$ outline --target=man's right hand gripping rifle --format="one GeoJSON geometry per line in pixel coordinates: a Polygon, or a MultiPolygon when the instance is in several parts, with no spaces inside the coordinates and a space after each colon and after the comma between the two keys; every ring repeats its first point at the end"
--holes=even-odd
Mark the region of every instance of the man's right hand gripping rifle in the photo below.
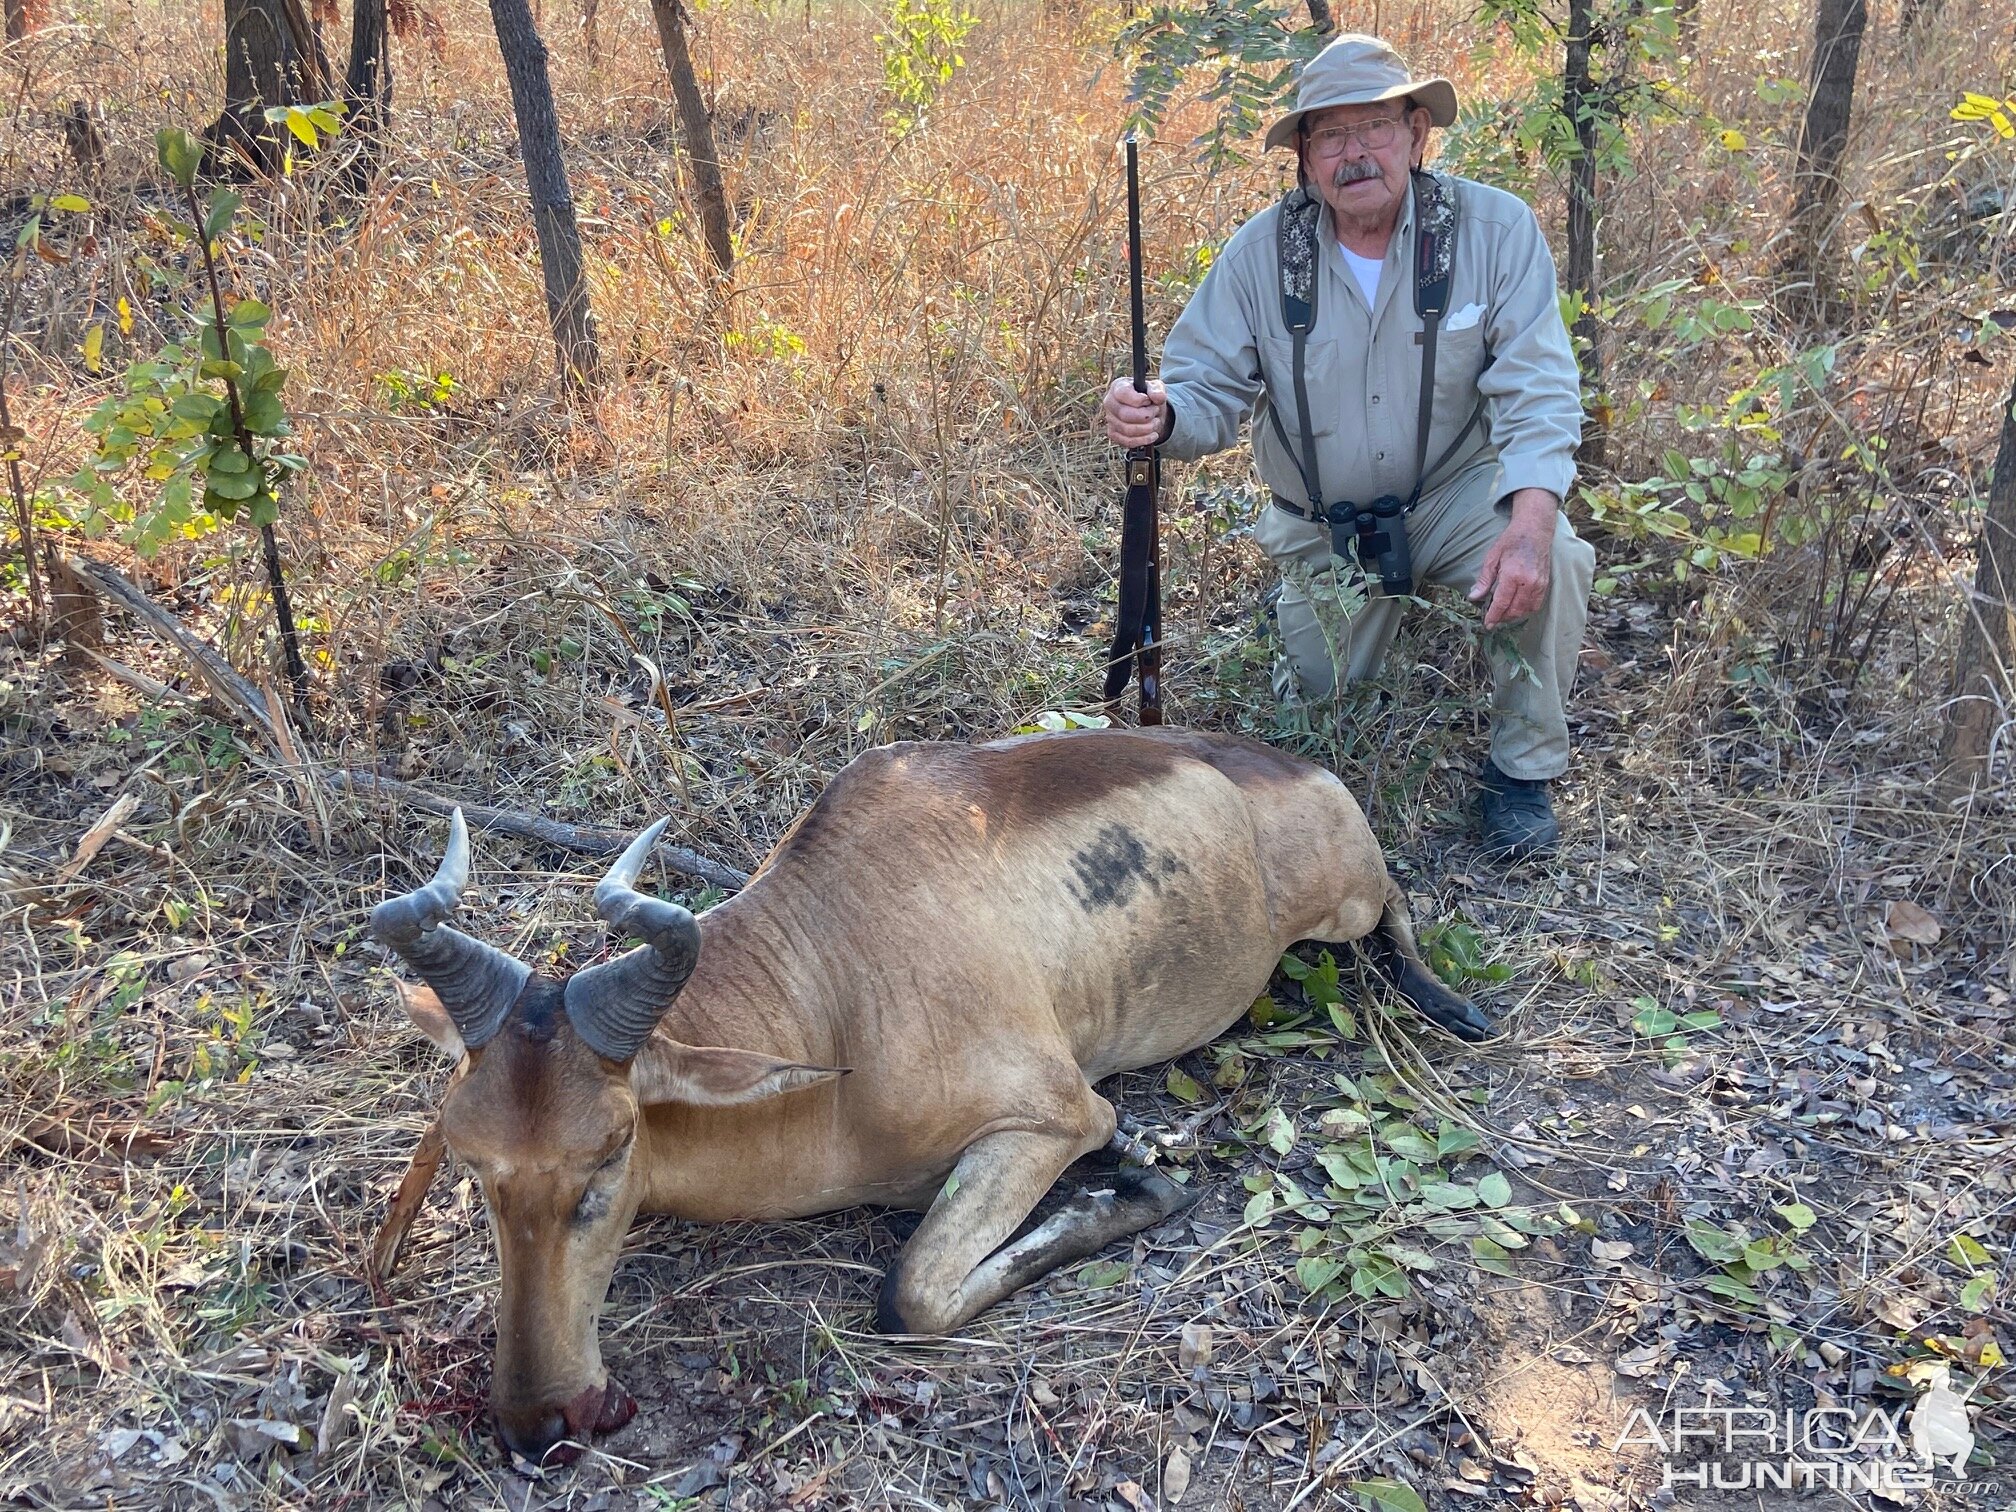
{"type": "Polygon", "coordinates": [[[1105,397],[1102,409],[1107,437],[1123,450],[1158,446],[1168,439],[1172,421],[1165,388],[1161,380],[1149,379],[1146,394],[1136,392],[1130,377],[1116,378],[1105,397]]]}

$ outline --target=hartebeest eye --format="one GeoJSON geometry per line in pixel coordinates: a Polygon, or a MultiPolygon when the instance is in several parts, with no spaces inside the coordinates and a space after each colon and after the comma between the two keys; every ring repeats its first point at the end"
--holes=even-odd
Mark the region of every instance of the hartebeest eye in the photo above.
{"type": "Polygon", "coordinates": [[[573,1216],[573,1222],[578,1226],[592,1225],[608,1214],[624,1166],[633,1147],[633,1138],[626,1138],[591,1174],[573,1216]]]}

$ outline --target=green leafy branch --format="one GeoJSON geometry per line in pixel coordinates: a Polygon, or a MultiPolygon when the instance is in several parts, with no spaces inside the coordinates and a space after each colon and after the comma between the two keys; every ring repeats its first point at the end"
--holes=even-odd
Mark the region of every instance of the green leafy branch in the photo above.
{"type": "Polygon", "coordinates": [[[173,228],[197,248],[203,276],[199,300],[188,313],[196,339],[172,342],[127,369],[120,393],[104,401],[83,425],[96,442],[92,459],[67,482],[85,501],[87,535],[124,523],[123,542],[145,557],[176,537],[196,539],[243,514],[259,532],[290,682],[299,703],[307,698],[307,674],[274,531],[282,486],[307,464],[287,447],[293,431],[281,397],[288,371],[277,364],[264,340],[271,309],[250,297],[227,304],[217,258],[218,244],[230,232],[243,197],[220,187],[199,203],[195,185],[204,147],[186,131],[170,128],[156,134],[159,162],[183,193],[190,220],[173,228]],[[153,495],[140,505],[122,494],[122,486],[153,495]]]}
{"type": "MultiPolygon", "coordinates": [[[[1783,424],[1807,395],[1823,395],[1836,362],[1836,347],[1823,344],[1758,370],[1717,405],[1678,405],[1673,412],[1682,432],[1707,441],[1705,454],[1671,446],[1663,453],[1657,474],[1585,493],[1593,516],[1622,540],[1666,540],[1686,548],[1671,568],[1676,580],[1685,581],[1693,571],[1714,571],[1728,560],[1755,560],[1778,548],[1804,546],[1825,532],[1840,501],[1824,491],[1802,505],[1787,491],[1799,467],[1783,436],[1783,424]]],[[[1692,323],[1708,312],[1700,305],[1684,318],[1673,313],[1666,285],[1645,291],[1651,298],[1638,311],[1648,330],[1661,331],[1687,349],[1715,338],[1692,323]]],[[[1715,306],[1716,329],[1747,329],[1748,314],[1739,303],[1715,306]]]]}
{"type": "MultiPolygon", "coordinates": [[[[1322,1303],[1408,1296],[1411,1274],[1434,1271],[1442,1262],[1429,1246],[1440,1243],[1465,1243],[1471,1264],[1493,1274],[1510,1274],[1512,1253],[1527,1246],[1532,1234],[1553,1234],[1582,1220],[1564,1205],[1541,1212],[1516,1204],[1509,1177],[1494,1168],[1474,1177],[1458,1173],[1455,1167],[1478,1156],[1479,1136],[1467,1127],[1443,1121],[1431,1135],[1410,1117],[1418,1105],[1390,1073],[1336,1076],[1338,1096],[1317,1118],[1315,1163],[1327,1179],[1313,1191],[1281,1169],[1244,1178],[1250,1196],[1243,1213],[1245,1223],[1260,1229],[1282,1220],[1295,1221],[1296,1281],[1322,1303]]],[[[1255,1128],[1278,1155],[1292,1151],[1299,1135],[1289,1117],[1271,1108],[1255,1128]]]]}
{"type": "Polygon", "coordinates": [[[885,89],[896,104],[888,117],[899,137],[917,128],[940,91],[965,61],[959,49],[979,19],[956,0],[892,0],[885,31],[874,37],[883,58],[885,89]]]}
{"type": "MultiPolygon", "coordinates": [[[[1537,1211],[1515,1203],[1510,1178],[1495,1168],[1473,1176],[1456,1168],[1481,1156],[1479,1134],[1460,1123],[1440,1120],[1431,1134],[1415,1120],[1421,1106],[1396,1074],[1368,1069],[1356,1077],[1340,1073],[1316,1120],[1314,1163],[1328,1179],[1314,1191],[1281,1169],[1246,1177],[1245,1223],[1257,1229],[1293,1221],[1296,1281],[1320,1303],[1408,1296],[1411,1274],[1433,1271],[1442,1263],[1430,1244],[1465,1243],[1471,1265],[1493,1274],[1511,1274],[1511,1257],[1535,1234],[1553,1234],[1583,1221],[1565,1205],[1537,1211]]],[[[1359,1039],[1358,1016],[1345,1004],[1341,972],[1327,950],[1312,965],[1290,955],[1281,961],[1282,973],[1298,983],[1312,1014],[1327,1018],[1339,1041],[1359,1039]]],[[[1304,1136],[1286,1110],[1267,1105],[1244,1123],[1248,1138],[1285,1159],[1304,1136]]],[[[1283,1024],[1254,1041],[1265,1051],[1306,1048],[1317,1039],[1335,1044],[1318,1029],[1297,1030],[1308,1016],[1284,1022],[1271,999],[1262,998],[1252,1016],[1262,1027],[1283,1024]]],[[[1451,933],[1446,967],[1453,980],[1491,978],[1478,941],[1451,933]]],[[[1168,1087],[1187,1101],[1202,1100],[1203,1088],[1172,1070],[1168,1087]]]]}
{"type": "MultiPolygon", "coordinates": [[[[1495,144],[1511,147],[1520,161],[1536,153],[1549,169],[1563,172],[1582,152],[1576,128],[1586,120],[1595,123],[1595,160],[1602,173],[1630,171],[1630,126],[1682,119],[1683,92],[1667,74],[1679,56],[1677,12],[1672,0],[1655,0],[1651,3],[1598,6],[1589,31],[1592,54],[1609,65],[1593,79],[1591,91],[1571,110],[1559,74],[1543,70],[1522,93],[1486,106],[1480,102],[1462,114],[1448,158],[1460,164],[1458,172],[1482,166],[1495,144]]],[[[1529,57],[1552,56],[1567,40],[1565,23],[1536,0],[1481,0],[1478,18],[1505,27],[1518,50],[1529,57]]]]}
{"type": "Polygon", "coordinates": [[[1800,1240],[1818,1221],[1811,1208],[1798,1202],[1779,1206],[1774,1210],[1786,1226],[1783,1231],[1756,1236],[1739,1223],[1723,1228],[1705,1219],[1690,1220],[1685,1229],[1686,1242],[1703,1258],[1721,1269],[1703,1283],[1707,1291],[1745,1310],[1763,1307],[1764,1299],[1758,1288],[1765,1276],[1781,1269],[1800,1273],[1811,1268],[1813,1261],[1800,1246],[1800,1240]]]}
{"type": "Polygon", "coordinates": [[[1315,55],[1326,39],[1311,26],[1296,24],[1291,11],[1261,0],[1210,0],[1193,8],[1170,4],[1157,5],[1121,29],[1114,43],[1115,55],[1131,63],[1128,97],[1134,108],[1132,123],[1146,135],[1155,135],[1181,89],[1194,77],[1209,78],[1200,98],[1215,107],[1210,128],[1191,144],[1213,171],[1247,161],[1239,145],[1256,135],[1268,115],[1281,107],[1302,64],[1315,55]]]}

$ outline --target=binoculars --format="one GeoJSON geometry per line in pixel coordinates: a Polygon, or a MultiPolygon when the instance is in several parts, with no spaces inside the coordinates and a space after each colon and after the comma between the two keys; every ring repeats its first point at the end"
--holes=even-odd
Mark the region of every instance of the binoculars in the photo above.
{"type": "Polygon", "coordinates": [[[1414,587],[1405,517],[1409,501],[1394,495],[1386,495],[1364,505],[1346,503],[1334,507],[1330,515],[1334,554],[1342,556],[1352,549],[1368,577],[1376,577],[1383,595],[1397,597],[1412,596],[1414,587]]]}

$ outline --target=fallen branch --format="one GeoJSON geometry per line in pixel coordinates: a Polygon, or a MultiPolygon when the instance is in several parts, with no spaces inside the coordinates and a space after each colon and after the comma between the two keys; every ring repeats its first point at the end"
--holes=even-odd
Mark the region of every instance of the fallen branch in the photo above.
{"type": "Polygon", "coordinates": [[[260,731],[277,750],[279,745],[265,711],[265,700],[255,687],[234,670],[225,658],[183,625],[172,613],[154,602],[144,591],[106,563],[67,555],[62,560],[70,570],[87,579],[143,623],[160,638],[180,650],[212,692],[245,723],[260,731]]]}
{"type": "Polygon", "coordinates": [[[91,825],[80,839],[70,860],[63,864],[54,875],[57,883],[69,882],[79,875],[125,821],[139,808],[140,799],[128,792],[122,795],[91,825]]]}
{"type": "Polygon", "coordinates": [[[158,702],[193,706],[200,702],[187,694],[166,685],[148,675],[104,655],[88,646],[79,646],[79,650],[84,658],[97,665],[100,669],[144,696],[158,702]]]}
{"type": "MultiPolygon", "coordinates": [[[[444,798],[405,782],[358,769],[335,769],[322,774],[331,787],[386,796],[432,813],[446,815],[460,808],[470,828],[543,842],[579,854],[598,856],[619,854],[634,837],[625,831],[580,825],[444,798]]],[[[738,890],[748,882],[748,875],[678,845],[660,844],[653,853],[671,869],[729,890],[738,890]]]]}

